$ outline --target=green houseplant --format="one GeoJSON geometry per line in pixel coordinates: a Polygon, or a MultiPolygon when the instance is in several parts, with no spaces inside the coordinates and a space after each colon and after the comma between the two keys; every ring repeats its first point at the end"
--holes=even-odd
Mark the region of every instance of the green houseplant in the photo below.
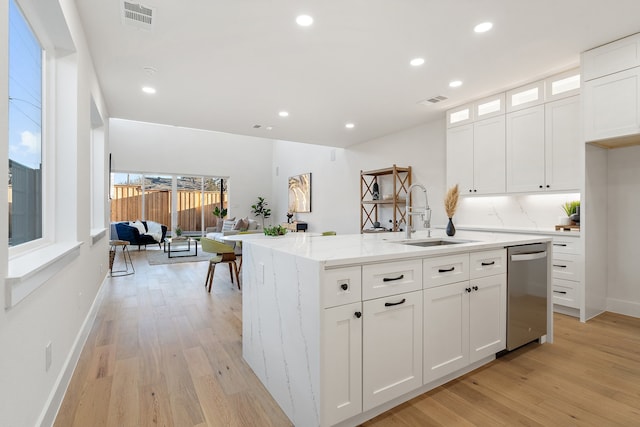
{"type": "Polygon", "coordinates": [[[580,201],[572,201],[568,202],[565,202],[562,206],[563,209],[567,216],[568,217],[576,213],[577,209],[580,205],[580,201]]]}
{"type": "Polygon", "coordinates": [[[263,197],[259,196],[257,203],[251,206],[251,212],[257,217],[262,217],[262,226],[264,230],[264,220],[270,217],[271,213],[271,209],[266,207],[268,204],[263,197]]]}
{"type": "Polygon", "coordinates": [[[227,209],[223,208],[222,211],[217,205],[213,211],[213,215],[218,218],[222,219],[223,218],[227,215],[227,209]]]}
{"type": "Polygon", "coordinates": [[[287,233],[287,229],[280,225],[276,225],[276,226],[269,227],[265,227],[264,230],[264,234],[268,236],[277,236],[284,235],[287,233]]]}

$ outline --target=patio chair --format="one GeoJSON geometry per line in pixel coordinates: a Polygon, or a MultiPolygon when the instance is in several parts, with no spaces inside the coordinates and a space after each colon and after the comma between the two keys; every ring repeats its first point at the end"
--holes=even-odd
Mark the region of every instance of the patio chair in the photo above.
{"type": "Polygon", "coordinates": [[[236,255],[232,246],[204,237],[203,236],[200,240],[202,251],[215,254],[217,255],[210,259],[207,275],[205,282],[205,287],[208,287],[208,292],[211,292],[215,269],[216,265],[220,263],[225,263],[229,265],[231,281],[233,284],[233,275],[235,274],[238,289],[241,289],[237,264],[236,263],[236,255]]]}

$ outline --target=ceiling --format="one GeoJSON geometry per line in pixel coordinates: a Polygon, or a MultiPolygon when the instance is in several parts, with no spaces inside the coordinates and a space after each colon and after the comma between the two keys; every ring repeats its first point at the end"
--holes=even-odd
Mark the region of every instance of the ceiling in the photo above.
{"type": "Polygon", "coordinates": [[[640,0],[317,0],[142,0],[140,4],[154,9],[152,30],[143,30],[121,22],[121,0],[76,0],[100,83],[111,117],[308,143],[346,147],[438,119],[447,108],[579,65],[579,52],[640,31],[640,0]],[[294,20],[300,14],[312,15],[314,22],[310,27],[299,27],[294,20]],[[474,25],[491,20],[493,30],[476,35],[474,25]],[[449,99],[429,106],[418,102],[439,94],[449,99]],[[424,57],[424,66],[412,67],[408,62],[415,57],[424,57]],[[154,86],[158,91],[152,96],[141,91],[142,85],[154,86]],[[451,89],[447,83],[456,79],[464,81],[462,87],[451,89]],[[278,117],[281,110],[290,112],[287,118],[278,117]],[[347,122],[355,123],[353,129],[344,128],[347,122]]]}

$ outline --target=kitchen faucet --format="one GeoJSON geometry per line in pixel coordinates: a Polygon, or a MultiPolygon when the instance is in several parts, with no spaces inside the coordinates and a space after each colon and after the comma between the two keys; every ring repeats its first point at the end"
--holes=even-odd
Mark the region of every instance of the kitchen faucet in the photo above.
{"type": "MultiPolygon", "coordinates": [[[[426,188],[420,184],[412,184],[409,188],[407,192],[406,201],[406,206],[405,213],[409,219],[412,215],[420,215],[423,221],[423,225],[428,231],[428,237],[431,237],[431,210],[429,206],[426,188]],[[410,205],[410,199],[412,190],[416,187],[420,188],[424,194],[425,200],[425,208],[413,209],[410,205]]],[[[406,238],[411,238],[411,233],[414,231],[410,225],[407,218],[406,225],[406,238]]]]}

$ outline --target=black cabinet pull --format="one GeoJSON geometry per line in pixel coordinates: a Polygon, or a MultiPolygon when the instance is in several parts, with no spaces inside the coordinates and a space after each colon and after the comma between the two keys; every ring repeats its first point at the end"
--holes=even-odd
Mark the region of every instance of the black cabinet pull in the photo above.
{"type": "Polygon", "coordinates": [[[478,291],[479,287],[478,289],[478,286],[473,286],[473,288],[472,286],[473,290],[478,291]]]}
{"type": "Polygon", "coordinates": [[[465,288],[465,292],[470,293],[471,292],[471,288],[465,288]]]}
{"type": "Polygon", "coordinates": [[[550,188],[550,185],[546,185],[546,188],[550,188]]]}
{"type": "Polygon", "coordinates": [[[542,189],[543,187],[543,185],[541,185],[538,187],[542,189]]]}
{"type": "Polygon", "coordinates": [[[469,192],[472,192],[474,190],[470,189],[469,188],[469,192]]]}
{"type": "Polygon", "coordinates": [[[362,313],[360,312],[355,312],[354,315],[356,318],[360,318],[362,315],[362,313]]]}
{"type": "Polygon", "coordinates": [[[491,261],[493,262],[482,262],[481,265],[483,266],[487,266],[494,265],[495,263],[495,261],[491,261]]]}
{"type": "Polygon", "coordinates": [[[441,273],[454,271],[455,267],[452,267],[448,269],[439,269],[438,272],[441,273]]]}
{"type": "Polygon", "coordinates": [[[555,246],[566,247],[567,245],[568,244],[554,243],[553,246],[555,246]]]}
{"type": "Polygon", "coordinates": [[[395,303],[391,303],[387,302],[385,303],[385,307],[395,306],[398,305],[402,304],[406,302],[406,298],[404,298],[400,301],[395,303]]]}
{"type": "Polygon", "coordinates": [[[567,268],[567,265],[563,265],[555,264],[552,266],[562,268],[567,268]]]}
{"type": "Polygon", "coordinates": [[[341,284],[341,289],[345,291],[348,289],[348,284],[344,283],[345,284],[341,284]]]}
{"type": "Polygon", "coordinates": [[[553,292],[555,293],[562,294],[567,294],[567,292],[565,291],[558,291],[554,290],[553,292]]]}
{"type": "Polygon", "coordinates": [[[386,282],[400,280],[404,278],[404,276],[402,273],[400,276],[393,278],[383,278],[383,282],[386,282]]]}

